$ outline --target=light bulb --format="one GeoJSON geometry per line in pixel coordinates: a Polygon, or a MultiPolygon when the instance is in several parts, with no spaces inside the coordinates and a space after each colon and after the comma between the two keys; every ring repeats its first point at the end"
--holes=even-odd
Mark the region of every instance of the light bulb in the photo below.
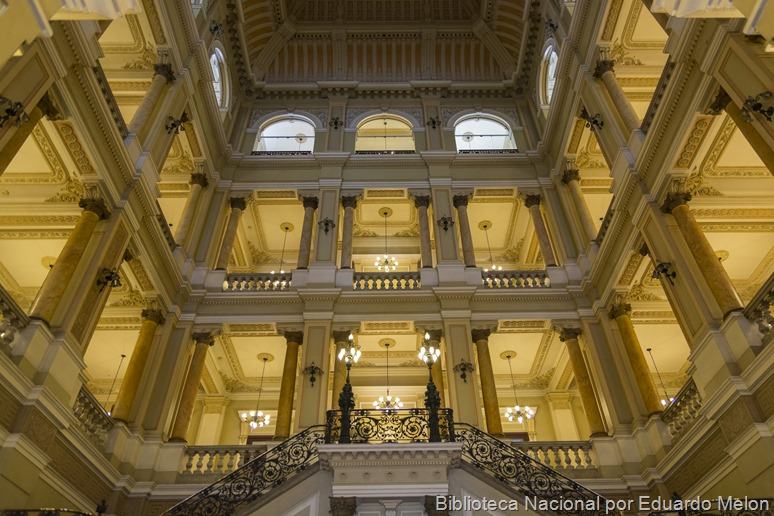
{"type": "Polygon", "coordinates": [[[425,340],[429,341],[430,340],[430,336],[429,332],[426,332],[424,336],[425,340]]]}
{"type": "Polygon", "coordinates": [[[524,417],[520,416],[517,419],[518,423],[521,424],[523,423],[523,418],[524,417]]]}
{"type": "Polygon", "coordinates": [[[338,359],[341,360],[342,360],[346,352],[344,348],[342,348],[339,353],[338,355],[338,359]]]}

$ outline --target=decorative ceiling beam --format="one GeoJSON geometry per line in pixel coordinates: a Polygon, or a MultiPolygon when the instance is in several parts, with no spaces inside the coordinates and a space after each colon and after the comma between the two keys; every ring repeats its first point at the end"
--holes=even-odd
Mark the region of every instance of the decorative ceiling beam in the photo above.
{"type": "Polygon", "coordinates": [[[509,78],[516,72],[514,57],[507,51],[500,41],[497,35],[492,30],[483,20],[479,18],[473,24],[473,32],[492,54],[505,75],[509,78]]]}
{"type": "Polygon", "coordinates": [[[277,57],[279,53],[293,37],[296,32],[296,27],[288,21],[285,21],[272,35],[269,40],[263,48],[253,64],[254,76],[257,81],[262,81],[267,73],[268,69],[277,57]]]}

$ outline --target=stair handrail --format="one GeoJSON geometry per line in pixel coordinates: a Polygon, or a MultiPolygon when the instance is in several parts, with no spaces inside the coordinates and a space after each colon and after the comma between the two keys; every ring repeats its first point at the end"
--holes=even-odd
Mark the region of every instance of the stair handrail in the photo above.
{"type": "Polygon", "coordinates": [[[174,516],[192,515],[225,516],[234,514],[237,506],[254,501],[271,488],[281,484],[320,460],[316,446],[324,442],[326,425],[315,425],[308,428],[284,441],[277,446],[258,456],[240,468],[173,506],[163,514],[174,516]]]}
{"type": "Polygon", "coordinates": [[[454,422],[456,441],[463,443],[461,460],[487,473],[507,486],[526,496],[545,499],[553,499],[560,497],[565,500],[578,500],[593,501],[598,510],[590,511],[552,511],[551,514],[618,515],[618,511],[610,512],[605,510],[605,498],[588,488],[536,460],[514,447],[466,423],[454,422]]]}

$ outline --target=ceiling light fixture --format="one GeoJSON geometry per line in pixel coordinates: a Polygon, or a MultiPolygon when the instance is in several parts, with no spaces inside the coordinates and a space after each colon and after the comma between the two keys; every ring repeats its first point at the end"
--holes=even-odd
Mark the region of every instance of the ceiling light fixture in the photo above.
{"type": "Polygon", "coordinates": [[[262,353],[259,357],[263,362],[263,366],[261,376],[258,392],[258,399],[256,405],[256,410],[247,412],[242,415],[242,421],[247,422],[251,430],[255,430],[269,425],[270,421],[270,415],[260,410],[260,404],[265,373],[266,364],[270,357],[262,353]]]}
{"type": "MultiPolygon", "coordinates": [[[[280,277],[274,279],[272,283],[275,288],[279,287],[284,288],[288,282],[284,276],[285,272],[283,268],[284,259],[284,255],[286,247],[287,235],[293,228],[292,224],[285,222],[280,225],[280,229],[284,232],[280,263],[279,271],[280,277]]],[[[276,274],[276,270],[272,270],[271,273],[272,276],[276,274]]]]}
{"type": "Polygon", "coordinates": [[[520,406],[517,399],[515,381],[512,370],[511,360],[513,356],[512,352],[508,352],[505,356],[507,358],[509,367],[514,399],[514,407],[507,407],[504,414],[507,420],[511,422],[516,421],[521,425],[526,420],[532,419],[535,415],[535,411],[531,407],[525,406],[520,406]]]}
{"type": "Polygon", "coordinates": [[[674,401],[674,398],[669,396],[666,389],[664,384],[663,379],[658,369],[652,352],[652,348],[649,347],[645,349],[648,352],[659,380],[662,390],[665,396],[660,402],[663,407],[666,407],[674,401]]]}
{"type": "Polygon", "coordinates": [[[379,396],[378,400],[373,402],[374,409],[386,410],[390,410],[403,408],[403,403],[398,396],[393,398],[390,393],[389,364],[389,349],[392,343],[388,340],[385,340],[383,344],[386,350],[386,379],[387,385],[386,396],[379,396]]]}
{"type": "Polygon", "coordinates": [[[492,271],[494,272],[503,270],[503,267],[495,264],[493,260],[493,255],[491,249],[490,240],[488,236],[488,230],[491,228],[492,224],[490,221],[485,220],[479,224],[479,228],[483,230],[485,233],[486,240],[490,259],[490,268],[484,268],[484,272],[488,272],[492,271]]]}
{"type": "MultiPolygon", "coordinates": [[[[114,376],[109,392],[108,396],[105,403],[107,406],[112,396],[113,389],[116,383],[118,375],[120,371],[123,362],[126,357],[126,354],[121,354],[119,364],[114,376]]],[[[107,412],[108,416],[111,416],[114,408],[114,403],[107,412]]]]}
{"type": "Polygon", "coordinates": [[[399,264],[396,258],[387,254],[387,218],[392,214],[392,210],[388,207],[384,207],[379,210],[379,214],[384,217],[384,255],[376,257],[374,264],[378,271],[387,272],[395,271],[399,264]]]}

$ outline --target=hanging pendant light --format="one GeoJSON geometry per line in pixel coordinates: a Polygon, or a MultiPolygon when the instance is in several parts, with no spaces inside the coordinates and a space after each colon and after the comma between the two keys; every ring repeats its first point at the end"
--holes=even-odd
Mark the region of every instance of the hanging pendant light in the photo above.
{"type": "Polygon", "coordinates": [[[286,247],[287,235],[293,229],[293,225],[287,222],[285,222],[280,225],[280,229],[284,232],[279,271],[279,277],[274,277],[276,271],[272,269],[271,274],[273,279],[272,282],[273,287],[283,289],[288,283],[284,276],[285,272],[283,267],[284,261],[284,255],[286,247]]]}
{"type": "Polygon", "coordinates": [[[398,263],[396,258],[387,254],[387,218],[392,214],[392,210],[388,207],[384,207],[379,210],[379,214],[383,216],[384,220],[384,254],[376,258],[374,265],[378,271],[387,272],[395,271],[397,269],[398,263]]]}
{"type": "MultiPolygon", "coordinates": [[[[123,362],[126,357],[125,353],[120,355],[121,357],[110,388],[108,396],[105,403],[107,406],[112,396],[113,389],[116,383],[118,375],[120,371],[123,362]]],[[[114,403],[107,412],[108,416],[111,416],[114,408],[114,403]]]]}
{"type": "Polygon", "coordinates": [[[669,396],[666,389],[663,379],[659,371],[652,353],[652,348],[647,348],[646,350],[649,354],[655,370],[659,379],[660,384],[665,397],[660,400],[661,406],[666,407],[671,404],[674,400],[674,398],[669,396]]]}
{"type": "Polygon", "coordinates": [[[484,268],[484,272],[494,271],[494,272],[503,270],[503,267],[495,264],[493,258],[491,249],[490,240],[488,236],[488,231],[493,224],[489,221],[484,220],[479,224],[479,228],[483,230],[485,233],[486,240],[490,259],[490,265],[488,268],[484,268]]]}
{"type": "Polygon", "coordinates": [[[520,406],[517,399],[515,381],[512,370],[511,360],[513,357],[513,352],[506,352],[505,357],[507,358],[509,367],[514,399],[514,406],[506,408],[504,415],[509,422],[517,421],[521,425],[525,420],[529,420],[533,418],[535,413],[533,408],[525,406],[520,406]]]}
{"type": "Polygon", "coordinates": [[[260,404],[264,379],[266,364],[270,357],[262,353],[259,357],[263,361],[263,365],[258,392],[258,398],[255,411],[250,411],[242,415],[242,421],[247,422],[251,430],[255,430],[269,425],[270,421],[270,415],[260,410],[260,404]]]}
{"type": "Polygon", "coordinates": [[[383,344],[386,350],[386,379],[387,385],[386,396],[379,396],[378,400],[373,402],[374,409],[386,410],[397,409],[403,408],[403,403],[399,397],[392,397],[390,393],[389,366],[389,349],[392,343],[388,340],[385,340],[383,344]]]}

